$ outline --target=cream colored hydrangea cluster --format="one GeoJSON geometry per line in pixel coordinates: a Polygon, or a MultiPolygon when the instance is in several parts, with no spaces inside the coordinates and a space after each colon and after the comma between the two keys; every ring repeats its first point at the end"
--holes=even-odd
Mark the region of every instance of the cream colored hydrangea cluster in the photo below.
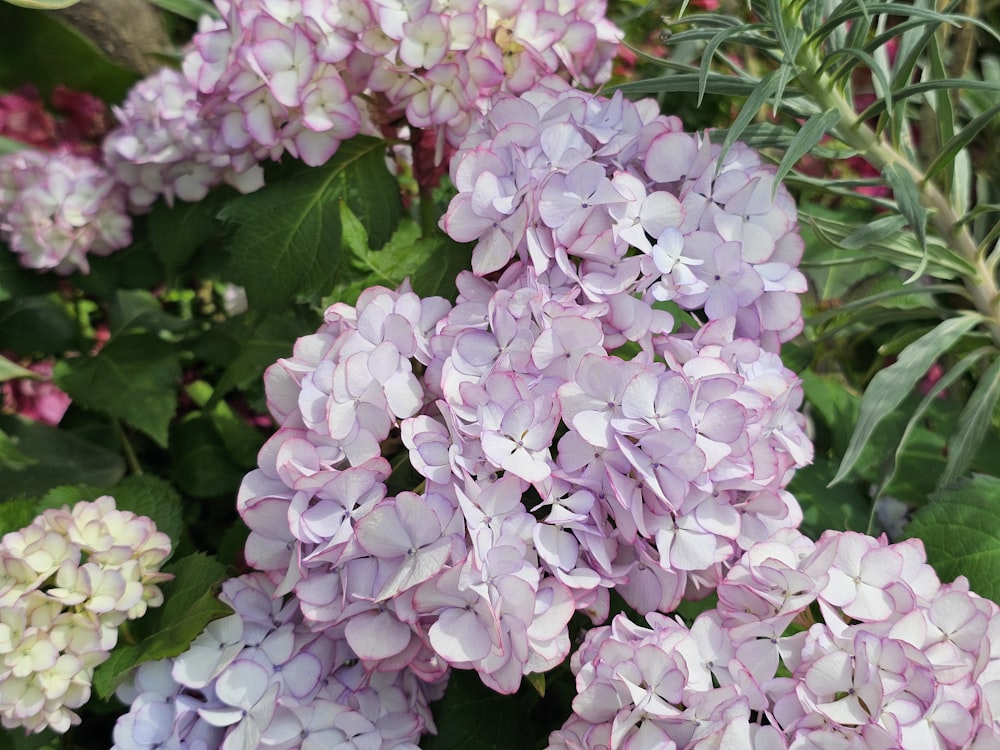
{"type": "Polygon", "coordinates": [[[33,733],[49,727],[62,733],[81,720],[74,711],[89,700],[94,668],[106,660],[118,639],[118,627],[127,620],[141,617],[149,607],[159,606],[164,600],[158,584],[171,577],[158,571],[172,550],[169,536],[159,531],[151,519],[117,508],[114,498],[105,495],[93,501],[44,511],[27,527],[4,535],[0,543],[0,723],[7,728],[22,727],[33,733]]]}

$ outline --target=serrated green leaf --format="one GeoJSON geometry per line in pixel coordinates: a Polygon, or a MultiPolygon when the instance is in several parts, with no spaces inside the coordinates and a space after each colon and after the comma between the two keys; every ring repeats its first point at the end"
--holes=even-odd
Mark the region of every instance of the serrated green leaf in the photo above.
{"type": "Polygon", "coordinates": [[[470,670],[453,670],[444,697],[433,705],[438,734],[425,736],[420,743],[423,750],[466,750],[473,747],[479,750],[506,750],[532,747],[536,738],[532,736],[531,722],[526,720],[524,700],[520,695],[501,695],[483,685],[477,674],[470,670]]]}
{"type": "Polygon", "coordinates": [[[212,557],[197,552],[180,559],[164,568],[164,572],[170,573],[175,578],[161,585],[164,596],[164,607],[147,612],[146,616],[134,624],[133,630],[145,635],[138,644],[120,646],[113,651],[110,659],[96,669],[93,684],[99,697],[108,698],[132,669],[142,663],[175,656],[183,652],[211,621],[227,615],[232,611],[217,597],[218,586],[226,575],[225,567],[212,557]]]}
{"type": "Polygon", "coordinates": [[[214,392],[211,385],[204,381],[196,381],[186,386],[186,392],[199,406],[203,407],[203,414],[207,416],[232,460],[247,469],[255,468],[257,454],[264,441],[264,435],[249,423],[244,417],[238,414],[225,402],[214,398],[214,392]]]}
{"type": "Polygon", "coordinates": [[[175,412],[177,399],[176,390],[181,378],[181,369],[177,352],[173,346],[152,334],[138,333],[115,337],[94,356],[68,359],[57,362],[54,369],[55,383],[74,399],[79,405],[117,417],[145,433],[162,446],[167,446],[169,424],[175,412]]]}
{"type": "Polygon", "coordinates": [[[818,539],[827,529],[866,531],[871,510],[871,499],[854,483],[834,489],[828,486],[837,466],[835,462],[823,456],[818,456],[811,465],[798,469],[787,487],[798,501],[803,513],[800,530],[812,539],[818,539]]]}
{"type": "Polygon", "coordinates": [[[316,330],[316,321],[300,314],[298,310],[288,310],[261,315],[250,313],[233,318],[210,330],[197,346],[197,353],[208,361],[225,369],[218,379],[209,406],[225,396],[234,388],[241,389],[259,381],[264,370],[280,358],[291,356],[294,344],[298,338],[316,330]]]}
{"type": "Polygon", "coordinates": [[[154,205],[149,216],[149,230],[151,247],[163,264],[168,274],[174,275],[188,263],[199,249],[214,240],[218,240],[223,230],[222,222],[218,220],[217,215],[225,203],[236,195],[235,191],[226,187],[220,187],[210,192],[203,200],[191,203],[177,202],[171,207],[161,200],[154,205]]]}
{"type": "Polygon", "coordinates": [[[830,484],[835,484],[846,479],[878,424],[901,404],[921,377],[925,375],[933,363],[948,351],[980,322],[981,316],[973,314],[964,314],[944,321],[912,343],[901,352],[896,362],[877,373],[868,386],[862,398],[857,424],[839,468],[830,484]]]}
{"type": "Polygon", "coordinates": [[[66,307],[55,295],[18,297],[0,303],[0,349],[8,349],[20,354],[28,356],[38,353],[55,354],[74,349],[77,339],[77,326],[66,307]]]}
{"type": "Polygon", "coordinates": [[[933,493],[928,504],[916,512],[906,530],[909,536],[921,538],[930,561],[943,581],[950,581],[961,575],[967,577],[971,587],[976,593],[996,601],[1000,600],[1000,478],[983,475],[974,475],[951,486],[933,493]]]}
{"type": "Polygon", "coordinates": [[[39,512],[38,504],[36,500],[28,498],[13,498],[0,502],[0,537],[10,532],[20,530],[31,524],[39,512]]]}
{"type": "Polygon", "coordinates": [[[788,145],[775,174],[772,196],[776,195],[780,183],[802,157],[808,154],[839,121],[839,113],[835,110],[829,110],[813,115],[799,130],[788,145]]]}
{"type": "Polygon", "coordinates": [[[189,415],[171,430],[171,480],[186,493],[194,497],[207,498],[234,496],[248,467],[237,462],[228,451],[211,418],[203,413],[196,412],[189,415]]]}
{"type": "Polygon", "coordinates": [[[92,443],[67,430],[9,416],[0,416],[0,430],[10,438],[20,453],[30,459],[30,463],[16,464],[0,463],[0,498],[23,496],[40,497],[55,486],[83,483],[99,486],[114,485],[124,474],[124,462],[119,454],[92,443]]]}
{"type": "Polygon", "coordinates": [[[996,357],[983,374],[967,402],[959,418],[948,444],[948,457],[946,466],[938,483],[939,487],[950,484],[965,472],[971,464],[987,430],[991,428],[991,420],[1000,397],[1000,357],[996,357]]]}
{"type": "Polygon", "coordinates": [[[166,534],[175,542],[184,531],[182,503],[179,493],[165,480],[150,474],[129,476],[116,485],[109,487],[98,487],[82,484],[56,487],[45,494],[38,503],[39,509],[56,508],[74,505],[79,502],[89,502],[105,495],[113,496],[118,510],[126,510],[152,519],[158,530],[166,534]]]}
{"type": "Polygon", "coordinates": [[[373,245],[378,246],[390,237],[399,217],[398,189],[384,162],[384,142],[369,138],[356,138],[344,143],[325,166],[302,170],[268,185],[265,189],[229,201],[219,215],[234,231],[226,244],[231,256],[230,269],[234,279],[246,289],[251,309],[272,310],[286,306],[296,296],[317,296],[329,288],[344,263],[339,203],[343,199],[368,230],[373,245]]]}

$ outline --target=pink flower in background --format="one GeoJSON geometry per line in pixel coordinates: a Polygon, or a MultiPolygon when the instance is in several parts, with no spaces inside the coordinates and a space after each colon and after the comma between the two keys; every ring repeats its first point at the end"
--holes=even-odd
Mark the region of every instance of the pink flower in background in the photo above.
{"type": "Polygon", "coordinates": [[[72,401],[70,397],[51,382],[53,361],[45,360],[26,365],[27,369],[31,370],[42,377],[38,380],[19,378],[4,382],[2,386],[4,411],[10,411],[24,417],[52,425],[58,425],[72,401]]]}

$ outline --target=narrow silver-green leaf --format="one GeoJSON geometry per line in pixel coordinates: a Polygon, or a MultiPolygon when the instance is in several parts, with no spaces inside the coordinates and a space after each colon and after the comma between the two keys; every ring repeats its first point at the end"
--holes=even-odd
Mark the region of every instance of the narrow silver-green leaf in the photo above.
{"type": "Polygon", "coordinates": [[[783,87],[782,81],[783,77],[788,75],[788,66],[783,65],[778,69],[773,71],[761,80],[759,85],[748,97],[729,130],[723,143],[717,163],[720,171],[725,157],[730,148],[738,139],[743,130],[767,103],[780,87],[783,87]]]}
{"type": "Polygon", "coordinates": [[[772,198],[776,193],[779,184],[801,158],[810,152],[839,121],[839,115],[837,111],[831,109],[813,116],[803,125],[793,138],[786,151],[776,171],[774,185],[772,189],[772,198]]]}
{"type": "Polygon", "coordinates": [[[926,169],[924,179],[928,180],[952,161],[958,152],[966,146],[1000,114],[1000,102],[972,120],[964,127],[946,144],[942,148],[940,152],[926,169]]]}
{"type": "Polygon", "coordinates": [[[911,173],[899,163],[893,163],[886,166],[882,171],[883,176],[892,190],[894,199],[901,214],[906,218],[923,254],[921,264],[911,277],[911,281],[922,275],[926,269],[927,259],[927,247],[926,234],[927,212],[920,200],[920,190],[911,173]]]}
{"type": "Polygon", "coordinates": [[[997,356],[983,375],[969,399],[959,418],[953,434],[948,443],[948,457],[946,466],[937,486],[941,487],[950,484],[968,469],[991,423],[991,419],[1000,396],[1000,356],[997,356]]]}
{"type": "Polygon", "coordinates": [[[967,313],[944,321],[912,343],[899,354],[896,362],[877,373],[863,395],[857,424],[840,466],[831,484],[836,484],[847,477],[877,427],[883,419],[900,405],[921,377],[925,375],[933,363],[946,353],[981,321],[982,315],[967,313]]]}
{"type": "Polygon", "coordinates": [[[206,0],[147,0],[151,3],[167,11],[188,19],[194,21],[198,21],[202,16],[207,15],[213,18],[220,18],[219,12],[214,5],[206,0]]]}
{"type": "Polygon", "coordinates": [[[932,385],[911,416],[901,437],[895,453],[892,468],[881,485],[882,489],[891,485],[900,465],[900,460],[908,442],[919,426],[924,414],[940,395],[970,369],[973,365],[991,352],[991,347],[983,347],[966,355],[936,382],[932,385]]]}
{"type": "Polygon", "coordinates": [[[706,90],[711,70],[711,66],[716,52],[721,45],[729,39],[740,33],[740,28],[726,28],[719,32],[708,41],[702,54],[702,59],[700,64],[699,75],[697,105],[701,106],[706,90]]]}

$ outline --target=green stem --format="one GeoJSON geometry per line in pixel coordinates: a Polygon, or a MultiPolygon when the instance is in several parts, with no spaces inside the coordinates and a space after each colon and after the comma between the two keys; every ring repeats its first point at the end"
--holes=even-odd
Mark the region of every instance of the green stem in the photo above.
{"type": "MultiPolygon", "coordinates": [[[[811,97],[825,109],[833,109],[838,112],[840,120],[837,132],[840,138],[880,172],[890,165],[897,164],[910,174],[918,188],[922,203],[930,212],[930,221],[940,236],[974,268],[975,273],[962,279],[975,309],[985,317],[985,325],[995,345],[1000,347],[1000,288],[995,274],[953,205],[936,184],[926,178],[921,168],[913,163],[859,119],[855,108],[838,90],[826,74],[817,75],[816,68],[802,65],[799,71],[799,81],[811,97]]],[[[796,62],[807,63],[803,59],[796,62]]]]}
{"type": "Polygon", "coordinates": [[[127,464],[130,470],[133,474],[138,476],[143,474],[143,470],[119,420],[112,416],[112,423],[116,433],[120,440],[127,464]]]}

